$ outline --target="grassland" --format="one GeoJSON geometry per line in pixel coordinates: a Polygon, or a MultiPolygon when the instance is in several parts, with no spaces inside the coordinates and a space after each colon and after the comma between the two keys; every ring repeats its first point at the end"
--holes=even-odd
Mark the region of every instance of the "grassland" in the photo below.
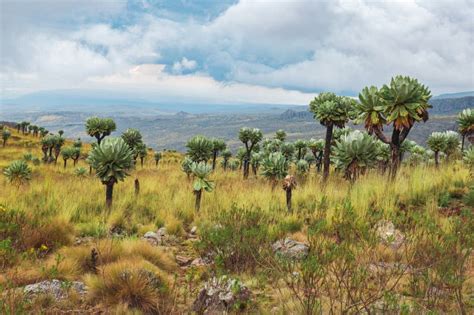
{"type": "MultiPolygon", "coordinates": [[[[405,234],[413,236],[411,255],[394,254],[378,245],[357,247],[357,260],[364,261],[364,248],[373,249],[387,260],[407,260],[422,248],[422,243],[429,239],[431,223],[444,234],[436,234],[439,243],[451,236],[456,220],[473,220],[466,214],[446,215],[441,209],[452,208],[472,212],[474,199],[473,180],[469,170],[458,160],[437,169],[429,165],[403,166],[395,181],[388,181],[387,176],[372,170],[352,184],[334,172],[326,186],[321,185],[319,174],[312,168],[309,175],[298,180],[298,186],[293,195],[293,213],[287,212],[284,192],[279,186],[274,189],[264,178],[254,176],[244,181],[239,171],[224,172],[220,167],[210,176],[217,186],[213,192],[204,194],[200,213],[195,213],[192,183],[180,169],[182,154],[166,152],[157,168],[150,154],[143,168],[138,166],[125,181],[116,184],[112,209],[105,208],[105,187],[95,176],[76,177],[71,160],[64,169],[62,163],[31,165],[33,176],[29,184],[16,188],[2,179],[0,183],[0,203],[3,214],[2,236],[11,238],[11,244],[2,248],[2,270],[0,280],[3,290],[3,312],[32,313],[74,310],[80,312],[141,313],[188,313],[199,288],[212,275],[229,274],[242,280],[255,294],[243,312],[289,314],[306,312],[298,299],[298,293],[280,277],[286,268],[272,268],[276,263],[267,256],[263,259],[241,255],[237,263],[225,260],[196,268],[181,269],[175,262],[176,255],[198,257],[218,246],[208,233],[213,226],[224,225],[230,220],[223,217],[231,208],[248,209],[259,214],[258,224],[265,226],[262,246],[285,236],[312,244],[321,237],[312,235],[314,222],[324,219],[330,228],[321,234],[349,223],[344,219],[352,218],[364,226],[385,218],[400,224],[405,234]],[[56,301],[46,297],[28,298],[15,288],[46,279],[58,279],[70,281],[84,281],[90,288],[86,299],[72,298],[65,301],[56,301]],[[125,289],[115,290],[121,270],[137,270],[143,266],[153,270],[166,285],[166,293],[151,292],[139,280],[126,284],[133,294],[124,293],[125,289]],[[163,225],[176,242],[162,246],[152,246],[140,238],[148,231],[155,231],[163,225]],[[92,248],[97,249],[99,262],[91,268],[88,264],[92,248]],[[198,241],[190,240],[188,235],[193,226],[198,226],[198,241]],[[419,229],[412,217],[413,212],[425,218],[419,229]],[[140,193],[135,195],[134,178],[140,181],[140,193]],[[348,207],[352,210],[341,216],[341,211],[348,207]],[[139,296],[138,300],[129,299],[131,295],[139,296]],[[6,227],[13,222],[15,226],[6,227]]],[[[459,285],[451,291],[444,287],[447,293],[431,304],[409,290],[409,275],[391,290],[409,299],[408,313],[426,312],[455,313],[472,311],[473,286],[472,243],[457,240],[459,251],[467,256],[462,262],[457,271],[462,271],[461,308],[458,295],[459,285]]],[[[42,156],[38,139],[12,131],[12,136],[5,148],[0,149],[0,169],[29,152],[38,157],[42,156]]],[[[442,244],[426,244],[427,254],[450,255],[442,244]]],[[[325,313],[331,309],[328,299],[320,297],[320,312],[325,313]]],[[[440,267],[426,266],[432,274],[449,270],[449,266],[440,267]]],[[[245,231],[245,219],[236,219],[235,225],[245,231]]],[[[438,274],[427,286],[442,282],[438,274]]],[[[76,166],[89,168],[82,158],[76,166]]],[[[370,280],[364,279],[361,286],[370,287],[370,280]]],[[[257,253],[263,256],[266,251],[262,247],[257,253]]],[[[367,310],[352,310],[347,313],[359,313],[367,310]]]]}

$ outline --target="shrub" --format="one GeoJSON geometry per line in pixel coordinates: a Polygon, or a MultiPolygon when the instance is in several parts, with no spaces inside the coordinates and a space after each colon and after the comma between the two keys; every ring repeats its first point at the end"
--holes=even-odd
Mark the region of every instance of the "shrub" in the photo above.
{"type": "Polygon", "coordinates": [[[131,261],[119,261],[103,267],[98,275],[87,275],[86,282],[89,287],[89,296],[91,301],[102,303],[107,306],[114,306],[119,304],[123,304],[130,308],[139,310],[147,314],[160,314],[160,308],[166,302],[168,290],[168,281],[161,271],[153,265],[143,260],[131,261]]]}
{"type": "Polygon", "coordinates": [[[3,172],[6,177],[8,182],[18,187],[22,185],[27,183],[31,178],[31,169],[26,162],[22,160],[18,160],[11,163],[3,172]]]}
{"type": "Polygon", "coordinates": [[[253,270],[256,266],[261,250],[264,249],[269,242],[268,219],[260,209],[248,208],[240,208],[234,205],[230,209],[220,212],[211,220],[214,224],[209,223],[201,225],[200,230],[201,239],[197,244],[197,248],[202,256],[210,255],[214,258],[217,265],[224,268],[234,271],[253,270]]]}

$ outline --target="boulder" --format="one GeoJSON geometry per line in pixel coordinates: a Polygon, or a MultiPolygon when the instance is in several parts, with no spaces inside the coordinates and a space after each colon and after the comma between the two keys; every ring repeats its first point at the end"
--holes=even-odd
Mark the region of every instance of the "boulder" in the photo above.
{"type": "Polygon", "coordinates": [[[299,242],[289,238],[285,238],[276,242],[272,245],[272,248],[276,254],[280,255],[287,258],[298,259],[303,259],[308,255],[309,251],[309,247],[306,243],[299,242]]]}
{"type": "Polygon", "coordinates": [[[82,282],[76,281],[70,282],[60,281],[56,279],[48,280],[33,284],[28,285],[24,287],[24,292],[27,297],[33,297],[37,295],[44,294],[48,294],[53,296],[57,299],[64,299],[68,297],[69,290],[73,290],[81,296],[84,296],[87,292],[87,286],[82,282]]]}
{"type": "Polygon", "coordinates": [[[244,309],[248,304],[251,297],[251,291],[243,284],[239,280],[230,278],[223,276],[219,278],[215,277],[209,280],[200,291],[196,299],[193,304],[192,310],[200,314],[221,314],[230,310],[234,310],[237,308],[244,309]]]}
{"type": "Polygon", "coordinates": [[[405,236],[402,232],[395,228],[394,224],[390,221],[386,220],[382,220],[377,223],[375,227],[377,235],[381,240],[385,244],[389,246],[395,250],[399,249],[403,244],[405,240],[405,236]]]}
{"type": "Polygon", "coordinates": [[[173,235],[169,235],[167,232],[165,227],[161,227],[157,232],[149,231],[144,234],[143,239],[147,241],[151,244],[155,246],[160,245],[167,245],[174,244],[178,242],[177,238],[173,235]]]}

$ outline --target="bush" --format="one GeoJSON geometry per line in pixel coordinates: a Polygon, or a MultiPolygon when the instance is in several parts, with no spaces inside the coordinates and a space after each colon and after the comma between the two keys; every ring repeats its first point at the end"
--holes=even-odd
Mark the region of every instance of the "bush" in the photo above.
{"type": "Polygon", "coordinates": [[[89,287],[89,297],[94,302],[102,303],[107,306],[115,306],[121,304],[129,308],[139,310],[146,314],[159,314],[161,309],[166,302],[168,295],[168,281],[161,271],[153,265],[145,261],[121,261],[107,265],[102,268],[99,275],[90,275],[86,277],[86,282],[89,287]]]}
{"type": "Polygon", "coordinates": [[[214,258],[217,266],[223,268],[235,271],[253,270],[256,266],[261,251],[268,246],[269,240],[269,220],[260,209],[248,208],[240,208],[234,205],[229,209],[221,212],[209,222],[215,222],[204,224],[199,228],[201,239],[197,244],[197,248],[202,256],[210,255],[214,258]]]}

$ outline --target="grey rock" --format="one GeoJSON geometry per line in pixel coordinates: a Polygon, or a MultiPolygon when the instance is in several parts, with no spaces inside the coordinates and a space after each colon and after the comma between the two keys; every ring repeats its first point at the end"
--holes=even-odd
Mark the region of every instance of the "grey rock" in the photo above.
{"type": "Polygon", "coordinates": [[[76,281],[70,282],[60,281],[56,279],[48,280],[33,284],[28,285],[24,287],[24,292],[27,297],[33,297],[40,294],[49,294],[53,296],[57,299],[63,299],[68,298],[68,294],[69,290],[75,290],[79,295],[84,296],[87,292],[87,286],[82,282],[76,281]]]}
{"type": "Polygon", "coordinates": [[[308,256],[309,251],[309,247],[307,244],[293,240],[289,238],[285,238],[276,242],[271,246],[274,252],[287,258],[298,259],[302,259],[308,256]]]}
{"type": "Polygon", "coordinates": [[[215,277],[209,280],[200,291],[196,299],[193,304],[192,310],[201,314],[219,314],[224,313],[234,308],[238,304],[242,309],[246,306],[250,300],[251,296],[251,291],[242,283],[236,279],[228,278],[227,276],[223,276],[219,278],[215,277]]]}
{"type": "Polygon", "coordinates": [[[377,235],[381,240],[385,244],[389,246],[395,250],[399,249],[403,244],[405,240],[405,236],[402,232],[395,228],[394,224],[390,221],[386,220],[382,220],[377,223],[375,227],[377,235]]]}

